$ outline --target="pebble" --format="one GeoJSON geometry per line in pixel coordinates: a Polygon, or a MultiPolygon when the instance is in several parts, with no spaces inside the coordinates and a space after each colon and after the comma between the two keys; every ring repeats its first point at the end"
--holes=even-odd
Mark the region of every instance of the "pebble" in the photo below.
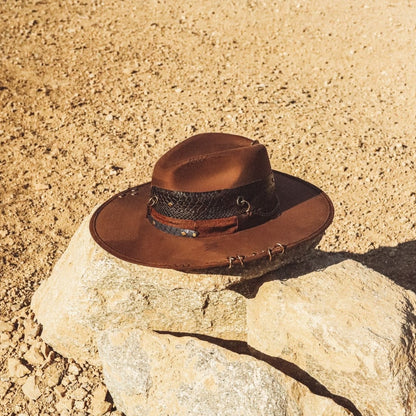
{"type": "Polygon", "coordinates": [[[12,332],[14,329],[14,325],[12,323],[3,321],[0,321],[0,332],[12,332]]]}
{"type": "Polygon", "coordinates": [[[66,375],[62,378],[61,382],[61,386],[66,387],[70,384],[70,380],[69,380],[67,375],[66,375]]]}
{"type": "Polygon", "coordinates": [[[101,384],[98,387],[97,386],[93,392],[92,400],[99,401],[105,401],[108,391],[105,385],[101,384]]]}
{"type": "Polygon", "coordinates": [[[71,363],[68,368],[68,372],[71,374],[76,376],[80,374],[81,370],[81,369],[77,364],[73,363],[71,363]]]}
{"type": "Polygon", "coordinates": [[[69,411],[70,411],[73,409],[74,405],[74,401],[72,398],[64,397],[63,398],[59,400],[56,404],[56,409],[58,412],[62,412],[66,410],[69,411]]]}
{"type": "Polygon", "coordinates": [[[61,385],[58,385],[54,387],[53,391],[54,391],[56,396],[61,398],[65,396],[66,391],[65,387],[61,385]]]}
{"type": "Polygon", "coordinates": [[[63,374],[63,370],[58,367],[58,364],[53,364],[49,366],[44,370],[44,377],[48,386],[51,387],[57,386],[62,378],[63,374]]]}
{"type": "Polygon", "coordinates": [[[26,320],[24,324],[24,336],[27,341],[28,339],[28,343],[32,343],[30,341],[34,340],[36,337],[40,335],[41,329],[41,325],[31,320],[26,320]]]}
{"type": "Polygon", "coordinates": [[[23,342],[23,343],[20,344],[19,349],[22,354],[25,354],[29,349],[29,345],[23,342]]]}
{"type": "Polygon", "coordinates": [[[76,400],[74,404],[74,408],[77,410],[83,410],[85,408],[85,404],[84,402],[80,400],[76,400]]]}
{"type": "Polygon", "coordinates": [[[10,333],[5,332],[0,334],[0,343],[4,343],[8,341],[12,338],[10,333]]]}
{"type": "Polygon", "coordinates": [[[68,374],[67,378],[69,382],[70,383],[74,383],[77,379],[77,377],[73,374],[68,374]]]}
{"type": "Polygon", "coordinates": [[[45,360],[45,358],[41,352],[40,353],[40,349],[38,345],[32,345],[29,349],[24,355],[23,358],[30,364],[34,366],[42,364],[45,360]]]}
{"type": "Polygon", "coordinates": [[[105,414],[111,410],[112,408],[112,404],[108,402],[104,401],[92,401],[91,403],[91,407],[90,411],[93,416],[101,416],[105,414]]]}
{"type": "Polygon", "coordinates": [[[24,384],[23,383],[22,390],[23,392],[28,398],[32,400],[36,400],[41,396],[41,392],[37,384],[37,381],[35,376],[29,376],[24,384]]]}
{"type": "Polygon", "coordinates": [[[101,416],[111,410],[112,404],[105,400],[107,396],[108,391],[106,387],[101,383],[94,391],[92,396],[91,403],[91,414],[94,416],[101,416]]]}
{"type": "Polygon", "coordinates": [[[87,395],[88,394],[86,390],[81,387],[79,387],[71,393],[71,397],[78,401],[83,400],[87,395]]]}
{"type": "Polygon", "coordinates": [[[12,344],[13,343],[6,341],[2,341],[4,342],[0,342],[0,350],[3,351],[9,349],[12,344]]]}
{"type": "Polygon", "coordinates": [[[10,377],[14,377],[21,378],[30,373],[30,372],[29,368],[24,365],[21,361],[21,360],[14,358],[9,358],[7,362],[7,366],[10,377]]]}
{"type": "Polygon", "coordinates": [[[35,183],[33,184],[33,188],[35,191],[39,191],[46,190],[50,189],[50,185],[45,183],[35,183]]]}

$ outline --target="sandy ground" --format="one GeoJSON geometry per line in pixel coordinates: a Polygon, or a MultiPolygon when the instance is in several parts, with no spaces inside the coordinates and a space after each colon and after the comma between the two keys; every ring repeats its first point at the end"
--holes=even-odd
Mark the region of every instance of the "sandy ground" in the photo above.
{"type": "Polygon", "coordinates": [[[22,381],[9,376],[7,358],[21,358],[34,340],[24,331],[31,321],[28,306],[34,290],[49,274],[84,216],[116,191],[150,180],[153,164],[166,150],[190,135],[208,131],[223,131],[258,139],[267,146],[273,167],[317,184],[332,197],[336,212],[334,222],[319,246],[325,252],[342,252],[389,276],[405,288],[415,290],[416,222],[416,5],[410,0],[213,1],[53,0],[6,0],[0,4],[0,175],[1,215],[0,220],[1,254],[0,319],[13,324],[13,332],[2,332],[0,358],[0,415],[88,414],[91,393],[101,380],[100,370],[85,366],[80,367],[80,374],[69,373],[69,361],[55,355],[55,364],[62,369],[63,390],[85,389],[87,393],[71,411],[55,409],[60,391],[44,383],[44,368],[30,368],[40,379],[41,396],[36,400],[29,400],[21,390],[22,381]]]}

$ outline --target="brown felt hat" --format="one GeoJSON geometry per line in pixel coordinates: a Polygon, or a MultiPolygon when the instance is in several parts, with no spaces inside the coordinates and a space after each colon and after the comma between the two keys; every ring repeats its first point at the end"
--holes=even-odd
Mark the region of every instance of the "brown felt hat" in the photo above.
{"type": "Polygon", "coordinates": [[[327,195],[315,186],[298,178],[272,170],[266,148],[262,144],[240,136],[220,133],[207,133],[194,136],[177,145],[160,158],[154,168],[152,181],[126,190],[114,196],[97,209],[91,218],[90,229],[92,236],[99,245],[115,256],[130,262],[148,266],[186,271],[200,270],[221,267],[243,267],[252,262],[270,261],[275,256],[284,256],[303,243],[317,239],[331,223],[333,216],[333,206],[327,195]]]}

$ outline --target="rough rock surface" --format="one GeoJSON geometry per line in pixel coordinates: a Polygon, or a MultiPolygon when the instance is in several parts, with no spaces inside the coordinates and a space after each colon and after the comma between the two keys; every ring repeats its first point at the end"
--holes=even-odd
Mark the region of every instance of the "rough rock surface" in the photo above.
{"type": "Polygon", "coordinates": [[[322,270],[284,281],[274,280],[264,283],[260,288],[255,298],[249,300],[247,308],[248,344],[256,350],[270,356],[276,356],[294,364],[335,394],[350,400],[364,416],[408,416],[416,414],[415,398],[416,382],[415,360],[416,308],[416,297],[414,293],[403,289],[384,276],[350,259],[322,270]]]}
{"type": "Polygon", "coordinates": [[[189,337],[180,337],[139,330],[128,331],[108,330],[100,335],[98,343],[106,383],[118,408],[128,416],[165,416],[170,415],[221,416],[282,416],[308,415],[323,416],[350,415],[348,411],[336,404],[330,399],[312,394],[306,387],[267,364],[244,354],[237,354],[214,344],[189,337]]]}
{"type": "MultiPolygon", "coordinates": [[[[92,238],[89,231],[89,218],[86,218],[72,239],[67,249],[55,267],[50,278],[43,283],[33,296],[32,307],[38,320],[43,326],[43,339],[62,355],[81,361],[97,362],[94,335],[94,330],[102,330],[113,324],[118,327],[131,326],[176,332],[199,333],[227,339],[245,339],[246,334],[244,297],[234,291],[224,288],[234,282],[261,274],[261,267],[245,268],[242,275],[211,274],[194,274],[165,269],[150,268],[121,261],[99,247],[92,238]]],[[[280,265],[287,261],[293,261],[293,255],[306,251],[304,246],[282,260],[280,265]]],[[[267,267],[278,267],[278,264],[266,261],[267,267]]]]}

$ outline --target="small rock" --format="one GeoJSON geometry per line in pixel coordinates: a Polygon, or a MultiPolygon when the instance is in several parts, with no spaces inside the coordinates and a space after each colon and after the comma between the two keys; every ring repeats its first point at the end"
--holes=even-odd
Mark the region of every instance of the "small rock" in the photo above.
{"type": "Polygon", "coordinates": [[[85,408],[85,404],[84,402],[80,400],[76,400],[74,404],[74,408],[77,410],[83,410],[85,408]]]}
{"type": "Polygon", "coordinates": [[[7,332],[4,332],[0,334],[0,343],[4,343],[8,342],[11,338],[11,334],[7,332]]]}
{"type": "Polygon", "coordinates": [[[33,188],[35,191],[39,191],[46,190],[50,189],[52,187],[48,184],[44,183],[33,183],[33,188]]]}
{"type": "Polygon", "coordinates": [[[39,350],[43,356],[47,359],[51,361],[54,354],[50,347],[45,343],[44,342],[40,342],[38,346],[39,346],[39,350]]]}
{"type": "Polygon", "coordinates": [[[107,387],[101,384],[94,390],[92,400],[102,401],[106,401],[105,400],[108,392],[107,387]]]}
{"type": "Polygon", "coordinates": [[[34,339],[41,334],[41,325],[31,320],[26,320],[25,322],[24,335],[25,339],[30,340],[34,339]]]}
{"type": "Polygon", "coordinates": [[[101,416],[108,412],[112,409],[112,404],[108,402],[104,401],[96,401],[92,400],[91,403],[91,407],[90,411],[93,416],[101,416]]]}
{"type": "Polygon", "coordinates": [[[0,332],[12,332],[14,329],[14,325],[12,323],[3,321],[0,321],[0,332]]]}
{"type": "Polygon", "coordinates": [[[68,379],[68,375],[65,375],[62,379],[60,384],[65,387],[66,387],[70,384],[70,380],[68,379]]]}
{"type": "Polygon", "coordinates": [[[91,402],[91,414],[94,416],[101,416],[111,410],[112,404],[106,401],[105,401],[107,394],[107,389],[104,385],[100,385],[94,390],[91,402]]]}
{"type": "Polygon", "coordinates": [[[79,387],[71,393],[71,397],[78,401],[80,401],[84,399],[87,395],[87,391],[81,387],[79,387]]]}
{"type": "Polygon", "coordinates": [[[54,387],[54,391],[57,397],[61,397],[61,398],[65,396],[65,394],[66,390],[64,386],[60,385],[54,387]]]}
{"type": "Polygon", "coordinates": [[[10,377],[15,377],[20,378],[30,373],[30,371],[19,359],[13,358],[9,358],[7,364],[8,370],[10,377]]]}
{"type": "Polygon", "coordinates": [[[85,375],[80,375],[82,376],[78,377],[78,382],[85,385],[81,386],[83,387],[88,391],[90,392],[91,390],[90,386],[87,387],[86,385],[89,385],[91,381],[91,379],[90,377],[85,375]]]}
{"type": "Polygon", "coordinates": [[[36,381],[37,381],[35,376],[29,376],[25,383],[23,384],[22,389],[23,393],[29,398],[32,400],[36,400],[41,396],[41,392],[38,387],[36,381]]]}
{"type": "Polygon", "coordinates": [[[39,347],[36,345],[32,345],[28,351],[24,354],[23,358],[30,364],[34,366],[42,364],[45,360],[45,358],[40,351],[39,347]]]}
{"type": "Polygon", "coordinates": [[[74,401],[72,398],[64,397],[56,403],[56,410],[61,413],[62,412],[66,410],[66,411],[70,411],[73,409],[74,405],[74,401]]]}
{"type": "Polygon", "coordinates": [[[12,344],[10,341],[5,341],[0,343],[0,352],[2,352],[8,349],[12,344]]]}
{"type": "Polygon", "coordinates": [[[69,374],[67,377],[69,383],[74,383],[77,379],[75,375],[73,374],[69,374]]]}
{"type": "Polygon", "coordinates": [[[39,377],[43,377],[44,375],[43,369],[40,367],[41,368],[36,368],[34,374],[35,376],[39,377]]]}
{"type": "Polygon", "coordinates": [[[81,370],[81,369],[77,364],[73,363],[71,363],[68,368],[68,372],[71,374],[76,376],[80,374],[81,370]]]}
{"type": "Polygon", "coordinates": [[[58,385],[63,375],[63,370],[59,368],[56,364],[54,364],[47,367],[44,371],[44,379],[46,380],[46,384],[50,387],[53,387],[58,385]]]}
{"type": "Polygon", "coordinates": [[[25,354],[29,349],[29,345],[25,343],[22,343],[19,347],[20,352],[23,354],[25,354]]]}

